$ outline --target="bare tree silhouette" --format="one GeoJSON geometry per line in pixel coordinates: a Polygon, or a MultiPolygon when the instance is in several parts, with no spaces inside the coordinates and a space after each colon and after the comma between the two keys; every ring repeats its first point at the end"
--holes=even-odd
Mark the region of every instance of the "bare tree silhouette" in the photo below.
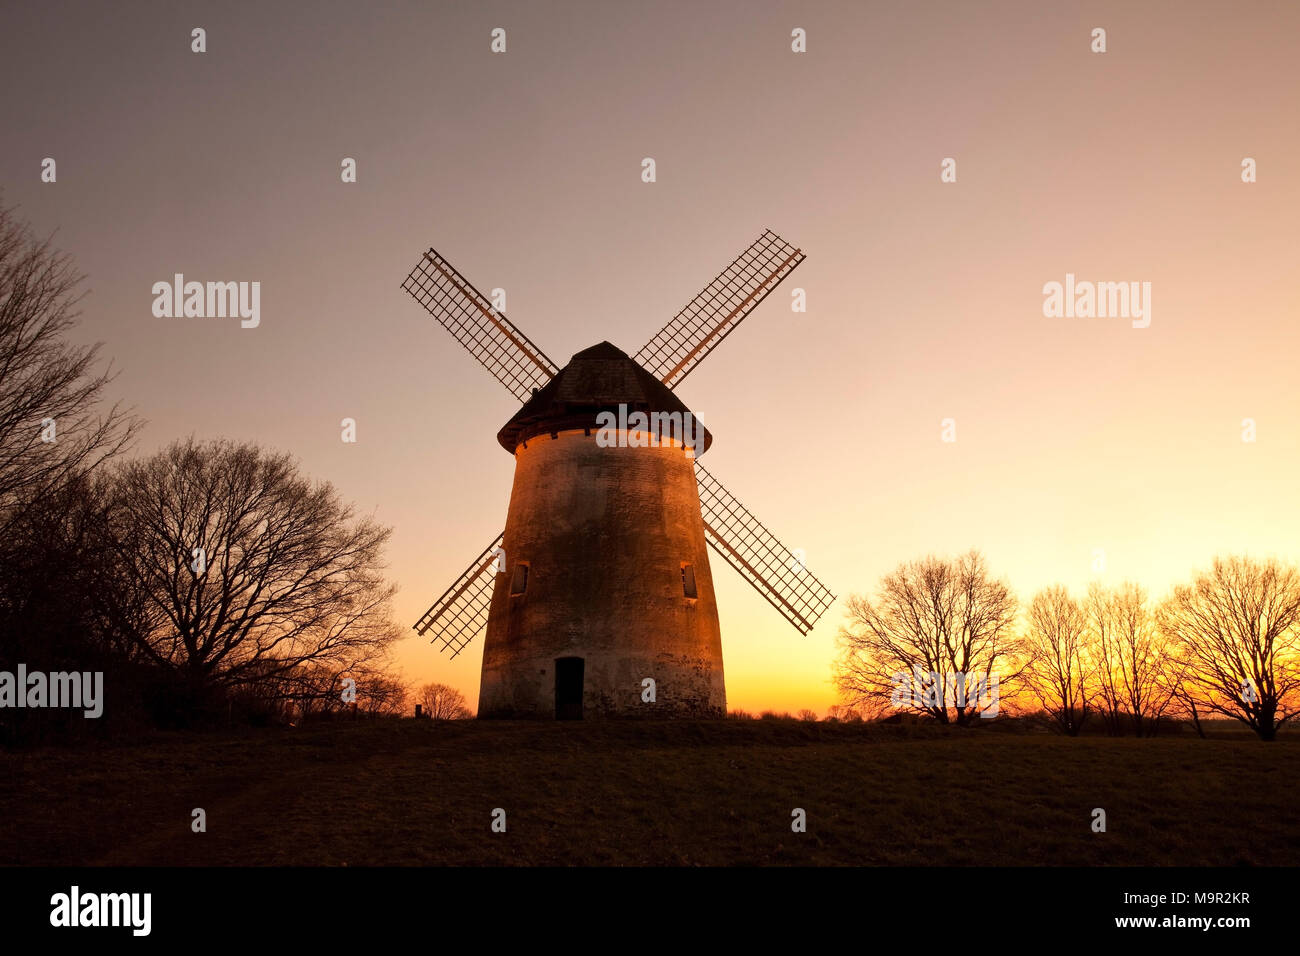
{"type": "Polygon", "coordinates": [[[0,541],[24,508],[35,496],[56,494],[59,487],[77,479],[130,444],[139,422],[116,405],[101,411],[104,390],[114,376],[109,368],[99,366],[99,346],[79,347],[67,342],[66,334],[77,325],[77,307],[84,295],[76,290],[84,279],[67,255],[54,249],[49,239],[37,240],[28,224],[15,218],[13,210],[0,207],[0,541]]]}
{"type": "Polygon", "coordinates": [[[1250,727],[1263,740],[1274,740],[1279,729],[1300,710],[1300,575],[1294,567],[1274,560],[1260,561],[1242,557],[1216,558],[1210,571],[1197,574],[1192,584],[1178,587],[1159,609],[1159,625],[1171,642],[1177,658],[1186,666],[1178,685],[1180,692],[1200,714],[1213,713],[1238,720],[1250,727]]]}
{"type": "Polygon", "coordinates": [[[402,680],[389,674],[386,669],[389,662],[384,660],[369,660],[340,670],[337,666],[310,664],[277,673],[263,680],[248,682],[248,691],[261,699],[268,708],[280,707],[285,716],[305,720],[322,714],[357,713],[369,716],[388,715],[396,716],[403,714],[408,691],[402,680]]]}
{"type": "Polygon", "coordinates": [[[1030,605],[1026,633],[1027,662],[1023,674],[1023,680],[1062,732],[1070,736],[1077,736],[1093,710],[1092,697],[1094,692],[1088,683],[1090,665],[1088,659],[1087,618],[1081,606],[1072,598],[1064,587],[1055,586],[1038,591],[1030,605]]]}
{"type": "Polygon", "coordinates": [[[362,681],[358,681],[359,691],[358,705],[362,712],[372,715],[399,716],[405,712],[409,691],[406,684],[398,677],[381,674],[375,674],[362,681]]]}
{"type": "Polygon", "coordinates": [[[847,600],[850,623],[839,631],[840,653],[833,667],[833,679],[845,704],[875,717],[897,705],[942,721],[965,725],[978,718],[980,707],[976,690],[980,682],[1013,682],[1020,674],[1014,664],[1023,648],[1014,630],[1018,602],[1006,584],[989,576],[983,557],[974,550],[954,560],[932,556],[903,564],[884,578],[874,600],[856,594],[847,600]],[[908,683],[900,699],[898,692],[902,680],[908,683]]]}
{"type": "Polygon", "coordinates": [[[424,685],[420,690],[419,698],[425,714],[430,718],[448,720],[469,718],[473,716],[462,693],[447,685],[435,682],[424,685]]]}
{"type": "Polygon", "coordinates": [[[388,612],[393,589],[382,579],[382,548],[390,532],[368,519],[358,519],[329,483],[313,483],[299,474],[291,457],[225,441],[201,444],[191,440],[174,444],[150,458],[128,463],[107,480],[106,495],[109,533],[130,588],[129,618],[120,625],[150,661],[179,675],[196,705],[213,689],[289,676],[309,665],[325,669],[333,679],[378,658],[401,633],[388,612]]]}
{"type": "MultiPolygon", "coordinates": [[[[129,446],[139,422],[118,406],[106,407],[104,395],[113,373],[99,362],[98,348],[73,345],[68,336],[78,324],[79,286],[83,280],[68,256],[54,249],[50,239],[39,240],[12,209],[0,207],[0,671],[22,662],[34,670],[61,670],[73,667],[105,671],[119,689],[127,683],[118,667],[124,659],[99,640],[94,610],[95,594],[116,588],[102,546],[91,490],[93,469],[129,446]]],[[[0,714],[0,740],[36,740],[49,733],[80,732],[88,725],[65,720],[56,713],[24,710],[0,714]]],[[[95,722],[97,730],[116,723],[128,708],[115,708],[107,721],[95,722]]]]}
{"type": "Polygon", "coordinates": [[[1131,581],[1115,589],[1106,589],[1096,584],[1090,589],[1085,608],[1093,637],[1092,648],[1094,660],[1093,679],[1098,703],[1109,734],[1120,735],[1130,721],[1137,736],[1153,736],[1172,702],[1181,669],[1172,658],[1161,633],[1144,589],[1131,581]]]}

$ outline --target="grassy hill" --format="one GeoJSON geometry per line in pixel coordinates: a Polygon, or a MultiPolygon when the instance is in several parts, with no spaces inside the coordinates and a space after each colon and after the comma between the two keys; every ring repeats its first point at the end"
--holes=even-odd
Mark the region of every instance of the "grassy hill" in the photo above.
{"type": "Polygon", "coordinates": [[[813,723],[773,720],[661,723],[429,722],[408,719],[327,723],[308,727],[157,736],[145,742],[0,754],[0,864],[385,865],[677,865],[784,864],[1183,865],[1290,864],[1300,857],[1300,821],[1293,810],[1300,785],[1300,738],[1293,733],[1270,745],[1238,733],[1134,740],[950,729],[928,726],[813,723]],[[1091,832],[1092,809],[1106,809],[1107,833],[1091,832]],[[807,811],[807,833],[791,832],[792,809],[807,811]],[[191,832],[191,810],[206,810],[207,833],[191,832]],[[508,831],[491,833],[491,813],[504,807],[508,831]]]}

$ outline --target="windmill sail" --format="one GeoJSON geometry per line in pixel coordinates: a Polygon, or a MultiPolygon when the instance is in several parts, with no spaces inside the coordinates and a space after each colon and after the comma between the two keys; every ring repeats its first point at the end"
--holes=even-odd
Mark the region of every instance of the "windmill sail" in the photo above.
{"type": "Polygon", "coordinates": [[[804,253],[770,230],[766,231],[724,270],[636,354],[635,360],[672,389],[777,286],[805,259],[804,253]]]}
{"type": "Polygon", "coordinates": [[[401,285],[522,403],[552,378],[558,370],[557,366],[501,313],[494,309],[490,301],[431,247],[401,285]]]}
{"type": "Polygon", "coordinates": [[[807,634],[836,598],[804,565],[794,552],[787,548],[769,531],[697,461],[696,468],[699,494],[707,541],[720,554],[766,599],[802,633],[807,634]]]}
{"type": "Polygon", "coordinates": [[[415,629],[421,636],[431,630],[435,633],[431,642],[441,641],[443,650],[451,650],[453,658],[483,630],[487,623],[496,576],[504,567],[504,558],[498,563],[503,536],[502,532],[416,623],[415,629]]]}

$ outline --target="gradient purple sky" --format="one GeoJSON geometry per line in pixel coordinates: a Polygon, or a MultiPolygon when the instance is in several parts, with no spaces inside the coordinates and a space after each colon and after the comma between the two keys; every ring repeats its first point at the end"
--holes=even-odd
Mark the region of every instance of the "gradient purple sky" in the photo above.
{"type": "MultiPolygon", "coordinates": [[[[396,531],[389,552],[402,624],[410,624],[502,527],[513,468],[493,436],[515,408],[512,398],[398,287],[423,250],[433,244],[480,288],[505,287],[510,318],[557,361],[605,338],[632,353],[766,226],[805,249],[808,262],[685,382],[680,393],[716,436],[706,465],[840,595],[869,589],[902,559],[979,547],[1026,601],[1039,586],[1138,579],[1158,594],[1221,551],[1297,557],[1296,215],[1300,196],[1300,5],[1292,3],[727,3],[77,4],[8,2],[0,14],[0,181],[6,201],[74,256],[89,278],[82,337],[101,341],[123,372],[112,389],[149,420],[140,453],[185,435],[255,440],[286,450],[396,531]],[[191,279],[261,281],[262,326],[243,331],[236,320],[153,318],[150,287],[179,271],[191,279]],[[1042,285],[1069,272],[1085,279],[1152,282],[1152,326],[1134,330],[1125,319],[1044,319],[1042,285]],[[340,183],[342,157],[358,159],[359,183],[340,183]],[[808,313],[790,313],[791,287],[807,288],[808,313]],[[508,53],[489,53],[489,31],[508,30],[508,53]],[[341,418],[358,420],[359,443],[339,441],[341,418]],[[1109,53],[1090,53],[1090,30],[1107,29],[1109,53]],[[1258,159],[1259,183],[1239,181],[1244,156],[1258,159]],[[192,27],[207,29],[208,53],[190,53],[192,27]],[[58,183],[40,183],[40,161],[57,158],[58,183]],[[958,183],[940,184],[940,161],[957,159],[958,183]],[[792,28],[808,30],[808,53],[790,53],[792,28]],[[657,159],[658,183],[640,182],[644,156],[657,159]],[[940,421],[955,418],[958,442],[940,442],[940,421]],[[1244,417],[1258,422],[1258,442],[1241,442],[1244,417]]],[[[838,606],[804,639],[719,560],[715,562],[731,706],[826,709],[838,606]]],[[[408,679],[445,680],[476,700],[481,642],[451,663],[413,634],[397,655],[408,679]]]]}

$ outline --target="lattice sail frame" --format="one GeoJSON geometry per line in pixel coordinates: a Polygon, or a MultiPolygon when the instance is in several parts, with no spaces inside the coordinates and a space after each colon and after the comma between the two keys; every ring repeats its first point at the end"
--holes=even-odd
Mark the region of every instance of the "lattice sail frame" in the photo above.
{"type": "Polygon", "coordinates": [[[701,508],[708,543],[720,554],[795,627],[806,635],[835,600],[835,596],[750,512],[697,461],[696,470],[701,508]]]}
{"type": "Polygon", "coordinates": [[[539,389],[551,380],[559,368],[443,257],[430,247],[401,286],[444,327],[521,402],[527,401],[535,389],[539,389]]]}
{"type": "MultiPolygon", "coordinates": [[[[634,356],[636,360],[672,389],[804,260],[804,253],[768,229],[634,356]]],[[[431,247],[401,285],[522,403],[559,373],[557,366],[440,254],[431,247]]],[[[804,565],[697,461],[696,468],[707,542],[795,627],[806,635],[836,598],[804,565]]],[[[414,625],[422,636],[431,630],[454,658],[486,627],[497,573],[504,569],[494,566],[505,535],[501,533],[414,625]]]]}
{"type": "Polygon", "coordinates": [[[805,259],[803,252],[768,228],[637,353],[635,360],[671,388],[675,388],[760,302],[805,259]]]}
{"type": "Polygon", "coordinates": [[[504,535],[503,531],[415,624],[415,630],[422,636],[432,629],[434,633],[431,643],[441,640],[444,650],[451,649],[453,659],[486,627],[497,574],[504,570],[504,560],[496,567],[504,535]]]}

